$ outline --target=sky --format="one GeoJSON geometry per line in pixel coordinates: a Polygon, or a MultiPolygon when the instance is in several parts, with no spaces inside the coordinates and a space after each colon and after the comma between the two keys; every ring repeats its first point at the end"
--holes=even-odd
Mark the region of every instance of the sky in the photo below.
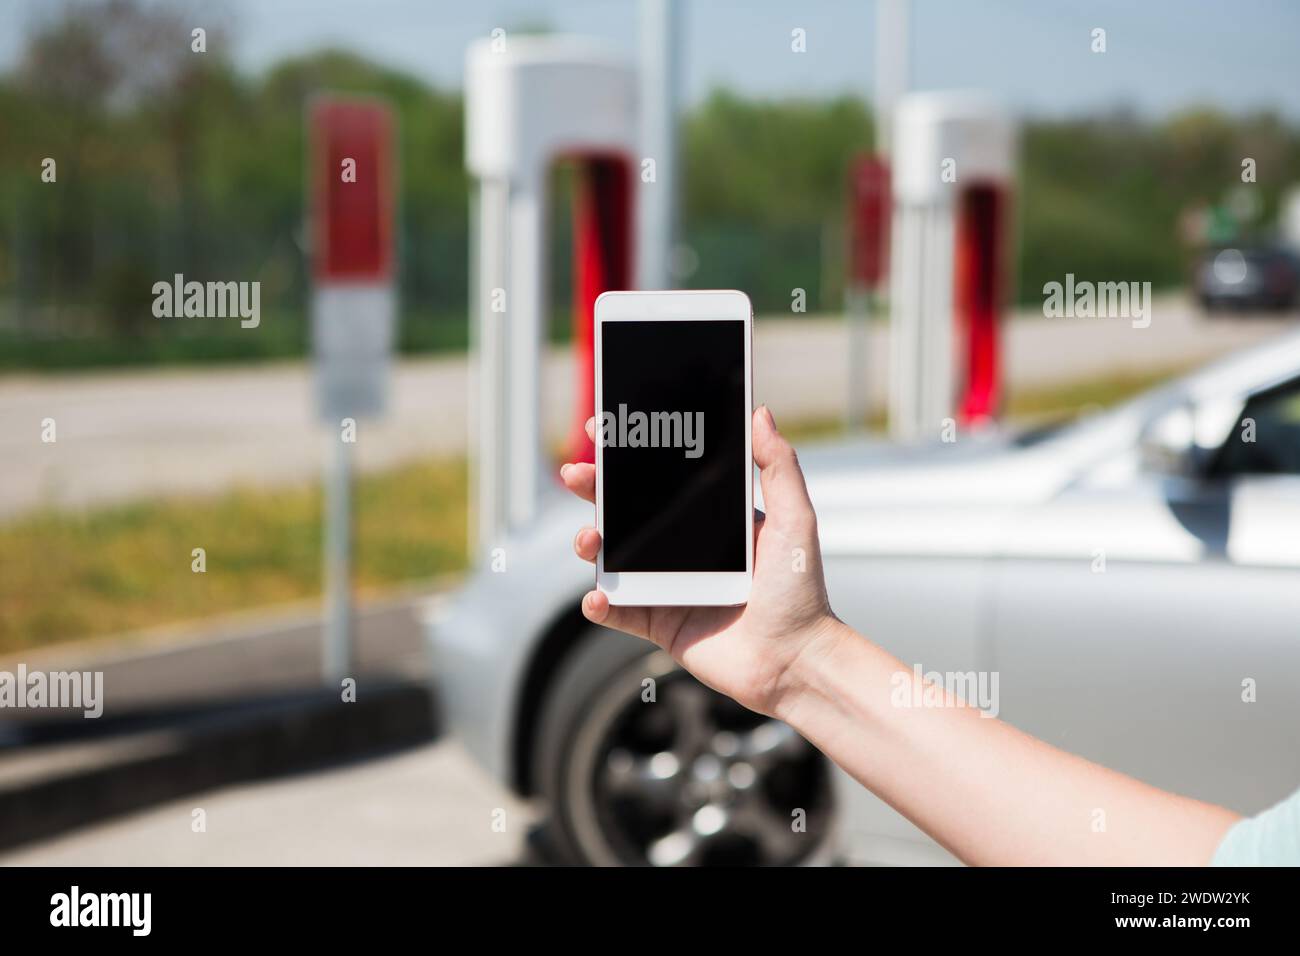
{"type": "MultiPolygon", "coordinates": [[[[1080,115],[1124,107],[1153,118],[1196,105],[1212,105],[1233,113],[1270,108],[1300,121],[1300,3],[1295,0],[912,0],[909,79],[913,89],[982,88],[998,94],[1017,113],[1045,117],[1080,115]],[[1106,53],[1091,52],[1092,30],[1106,29],[1106,53]]],[[[442,88],[460,88],[465,45],[499,26],[509,31],[530,26],[601,37],[630,58],[636,54],[637,0],[224,0],[234,18],[234,60],[254,73],[287,56],[330,46],[346,48],[417,75],[442,88]]],[[[683,0],[681,82],[687,102],[696,102],[719,86],[758,97],[816,97],[848,92],[869,96],[872,88],[875,0],[683,0]],[[791,30],[805,30],[807,53],[791,53],[791,30]]],[[[49,10],[53,0],[0,0],[0,70],[13,67],[33,18],[49,10]]],[[[199,26],[212,2],[146,0],[192,10],[199,26]]]]}

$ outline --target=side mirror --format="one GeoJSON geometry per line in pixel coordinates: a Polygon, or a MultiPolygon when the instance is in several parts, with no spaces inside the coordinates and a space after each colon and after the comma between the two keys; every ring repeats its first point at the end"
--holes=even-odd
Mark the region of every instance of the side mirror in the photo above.
{"type": "Polygon", "coordinates": [[[1233,398],[1193,403],[1189,401],[1169,409],[1147,423],[1139,439],[1139,456],[1141,469],[1154,473],[1187,478],[1200,478],[1205,476],[1214,456],[1223,445],[1244,411],[1244,401],[1233,398]]]}

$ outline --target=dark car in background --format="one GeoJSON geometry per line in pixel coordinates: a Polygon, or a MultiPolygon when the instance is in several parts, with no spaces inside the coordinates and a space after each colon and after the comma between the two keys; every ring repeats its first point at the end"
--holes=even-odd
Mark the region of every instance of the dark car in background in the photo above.
{"type": "Polygon", "coordinates": [[[1195,279],[1197,297],[1206,310],[1259,308],[1282,310],[1294,307],[1300,297],[1300,258],[1282,246],[1242,246],[1213,247],[1203,253],[1197,267],[1195,279]]]}

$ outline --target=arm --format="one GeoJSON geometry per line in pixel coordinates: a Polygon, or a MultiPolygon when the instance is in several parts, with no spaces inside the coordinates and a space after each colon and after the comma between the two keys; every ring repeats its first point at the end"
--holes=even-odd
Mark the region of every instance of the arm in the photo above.
{"type": "Polygon", "coordinates": [[[1053,747],[951,699],[942,707],[898,707],[890,703],[898,674],[912,682],[912,669],[838,622],[821,643],[809,648],[792,669],[775,712],[851,775],[966,863],[982,865],[1206,865],[1236,816],[1219,807],[1171,794],[1053,747]],[[1104,830],[1094,830],[1098,810],[1104,814],[1104,830]]]}
{"type": "MultiPolygon", "coordinates": [[[[914,680],[910,668],[842,623],[832,614],[825,590],[815,516],[793,447],[780,435],[766,407],[754,413],[753,447],[768,513],[756,525],[754,582],[749,603],[742,608],[613,608],[599,591],[588,592],[581,606],[589,620],[645,638],[663,648],[700,680],[751,709],[786,721],[848,773],[967,863],[993,865],[1206,865],[1236,816],[1223,808],[1167,793],[1048,745],[949,697],[944,706],[898,707],[891,703],[899,679],[914,680]],[[796,551],[807,560],[791,562],[796,551]]],[[[575,494],[594,502],[594,467],[588,464],[567,464],[560,477],[575,494]]],[[[581,558],[595,560],[601,541],[595,528],[580,529],[573,545],[581,558]]]]}

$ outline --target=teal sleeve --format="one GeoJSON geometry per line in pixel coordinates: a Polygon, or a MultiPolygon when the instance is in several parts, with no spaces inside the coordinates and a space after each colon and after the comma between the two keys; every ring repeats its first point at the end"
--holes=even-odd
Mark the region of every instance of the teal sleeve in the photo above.
{"type": "Polygon", "coordinates": [[[1213,866],[1300,866],[1300,789],[1277,805],[1253,817],[1240,820],[1229,829],[1211,860],[1213,866]]]}

